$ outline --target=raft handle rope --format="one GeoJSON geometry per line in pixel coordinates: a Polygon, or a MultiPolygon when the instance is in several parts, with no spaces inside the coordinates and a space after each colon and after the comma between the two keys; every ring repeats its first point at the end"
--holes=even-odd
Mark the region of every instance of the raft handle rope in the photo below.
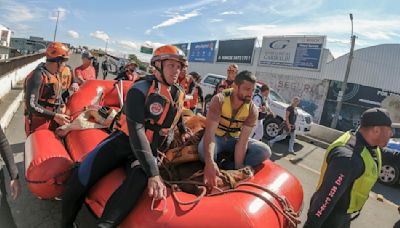
{"type": "MultiPolygon", "coordinates": [[[[277,216],[279,223],[282,224],[278,213],[282,215],[290,223],[290,227],[297,227],[301,222],[298,214],[294,210],[292,206],[285,196],[280,196],[274,192],[258,184],[248,182],[244,182],[236,184],[233,189],[223,190],[217,187],[212,188],[219,192],[207,194],[206,195],[207,185],[202,182],[190,180],[203,174],[202,169],[194,174],[186,180],[180,181],[164,181],[171,189],[172,196],[177,203],[181,205],[188,205],[197,204],[205,196],[210,197],[217,196],[230,193],[242,193],[249,194],[255,196],[259,198],[269,205],[274,211],[277,216]],[[197,198],[191,201],[183,201],[178,198],[176,192],[180,191],[178,187],[179,184],[190,184],[195,185],[202,191],[197,198]],[[281,206],[282,207],[278,206],[272,201],[263,195],[254,191],[246,189],[237,189],[241,186],[247,186],[256,188],[263,191],[267,193],[271,196],[278,201],[281,206]]],[[[170,177],[173,176],[169,170],[167,172],[170,177]]],[[[165,169],[166,168],[165,164],[162,163],[165,169]]]]}
{"type": "MultiPolygon", "coordinates": [[[[278,214],[278,213],[282,215],[290,224],[287,226],[292,227],[297,227],[301,222],[298,214],[294,210],[290,202],[284,196],[280,196],[274,192],[258,184],[247,182],[243,182],[229,186],[234,188],[223,190],[217,187],[212,188],[219,192],[207,194],[207,185],[202,182],[191,180],[197,177],[203,175],[203,171],[199,170],[186,180],[178,181],[168,181],[164,180],[164,183],[170,187],[172,195],[174,199],[178,204],[183,205],[190,205],[198,203],[204,196],[212,197],[230,193],[242,193],[249,194],[255,196],[259,198],[269,205],[274,211],[277,216],[279,224],[283,224],[278,214]],[[191,201],[183,201],[178,198],[176,192],[180,191],[178,187],[179,184],[191,184],[196,186],[202,191],[197,198],[191,201]],[[277,205],[272,201],[266,197],[264,195],[248,189],[237,189],[242,186],[247,186],[256,188],[265,192],[271,196],[279,202],[280,206],[277,205]]],[[[165,153],[159,151],[158,153],[162,156],[157,159],[166,171],[171,180],[173,176],[172,173],[167,166],[168,161],[165,153]],[[163,162],[165,158],[167,162],[163,162]]],[[[186,141],[182,147],[186,146],[195,141],[195,134],[190,140],[186,141]]],[[[166,199],[164,199],[164,211],[166,208],[166,199]]],[[[154,197],[151,209],[153,210],[154,197]]],[[[229,176],[227,179],[231,179],[229,176]]]]}
{"type": "MultiPolygon", "coordinates": [[[[164,198],[162,199],[164,203],[163,202],[163,206],[162,213],[165,213],[167,209],[167,204],[166,197],[162,197],[164,198]]],[[[151,211],[155,211],[155,207],[154,206],[156,200],[153,196],[151,206],[151,211]]]]}

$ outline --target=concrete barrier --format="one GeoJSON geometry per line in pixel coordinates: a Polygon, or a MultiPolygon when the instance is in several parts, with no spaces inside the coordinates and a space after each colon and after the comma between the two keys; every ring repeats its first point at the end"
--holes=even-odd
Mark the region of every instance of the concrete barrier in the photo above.
{"type": "Polygon", "coordinates": [[[0,98],[1,98],[11,91],[11,89],[15,87],[16,84],[22,80],[34,69],[35,69],[38,64],[42,62],[45,62],[45,57],[42,58],[37,60],[13,71],[5,74],[5,75],[0,76],[0,98]]]}
{"type": "Polygon", "coordinates": [[[328,143],[332,143],[334,141],[344,133],[344,132],[334,129],[324,126],[316,124],[312,124],[311,129],[311,130],[307,135],[311,137],[315,138],[328,143]]]}
{"type": "Polygon", "coordinates": [[[20,106],[21,103],[23,98],[23,91],[19,89],[18,93],[13,93],[17,95],[9,98],[12,99],[8,105],[8,106],[5,112],[3,113],[2,114],[0,118],[0,124],[3,129],[6,129],[11,121],[14,115],[17,111],[20,106]]]}
{"type": "Polygon", "coordinates": [[[326,148],[334,141],[344,133],[344,132],[324,126],[312,123],[311,130],[306,135],[302,136],[301,135],[295,136],[299,139],[316,145],[322,148],[326,148]]]}

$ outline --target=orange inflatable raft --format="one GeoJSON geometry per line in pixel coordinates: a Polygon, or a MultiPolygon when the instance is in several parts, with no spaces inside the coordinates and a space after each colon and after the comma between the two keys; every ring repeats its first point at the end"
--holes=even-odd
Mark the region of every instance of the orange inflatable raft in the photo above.
{"type": "MultiPolygon", "coordinates": [[[[145,193],[136,206],[119,227],[275,227],[289,227],[294,226],[286,214],[296,215],[300,212],[303,201],[303,189],[297,178],[271,161],[266,161],[256,169],[254,176],[243,185],[239,183],[233,192],[211,196],[204,196],[198,203],[186,205],[178,203],[171,193],[171,188],[165,200],[154,202],[145,193]],[[288,213],[280,213],[284,210],[288,213]]],[[[29,188],[33,194],[40,198],[49,199],[60,196],[63,191],[63,185],[69,176],[74,163],[81,161],[92,149],[108,135],[103,129],[88,129],[69,132],[63,140],[57,137],[54,133],[47,130],[39,130],[31,134],[26,141],[26,176],[29,188]]],[[[118,93],[125,95],[132,83],[124,81],[118,88],[124,87],[121,92],[114,87],[115,81],[92,80],[85,83],[77,93],[73,95],[67,105],[67,109],[75,119],[85,107],[96,102],[100,105],[120,108],[120,99],[118,93]]],[[[125,171],[121,168],[115,170],[106,176],[93,187],[86,199],[86,203],[96,216],[100,216],[108,199],[125,178],[125,171]]],[[[183,192],[174,192],[181,201],[193,201],[197,196],[183,192]]]]}

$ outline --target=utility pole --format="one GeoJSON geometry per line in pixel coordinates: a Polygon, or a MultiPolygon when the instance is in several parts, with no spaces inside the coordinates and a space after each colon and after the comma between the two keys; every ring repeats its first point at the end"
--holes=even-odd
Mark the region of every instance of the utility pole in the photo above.
{"type": "Polygon", "coordinates": [[[107,54],[107,47],[109,39],[106,39],[105,53],[106,56],[107,54]]]}
{"type": "Polygon", "coordinates": [[[57,10],[57,16],[55,29],[54,34],[53,43],[54,41],[55,43],[57,30],[59,18],[60,10],[57,10]]]}
{"type": "Polygon", "coordinates": [[[345,93],[347,87],[347,83],[351,67],[353,56],[354,49],[356,36],[353,33],[353,16],[350,12],[351,28],[351,47],[347,64],[344,80],[342,84],[340,92],[338,93],[336,110],[331,124],[331,128],[336,128],[338,119],[339,117],[342,106],[343,101],[343,97],[345,93]]]}

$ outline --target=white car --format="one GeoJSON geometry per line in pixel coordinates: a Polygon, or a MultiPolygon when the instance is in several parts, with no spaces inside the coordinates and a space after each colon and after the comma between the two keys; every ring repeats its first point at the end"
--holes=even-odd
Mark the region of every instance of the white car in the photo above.
{"type": "MultiPolygon", "coordinates": [[[[281,125],[285,117],[286,109],[289,105],[287,101],[283,98],[275,91],[272,89],[270,89],[270,93],[268,99],[268,103],[271,110],[276,116],[269,115],[264,121],[264,137],[268,140],[274,138],[278,135],[282,133],[282,129],[281,125]]],[[[206,110],[208,110],[208,102],[210,101],[215,90],[216,85],[222,80],[226,79],[226,76],[209,73],[201,80],[200,85],[203,91],[203,95],[205,98],[206,105],[206,110]]],[[[298,114],[296,122],[296,134],[304,135],[307,132],[311,130],[312,119],[311,115],[300,108],[297,108],[298,114]]],[[[262,86],[263,82],[258,82],[256,91],[262,86]]]]}

